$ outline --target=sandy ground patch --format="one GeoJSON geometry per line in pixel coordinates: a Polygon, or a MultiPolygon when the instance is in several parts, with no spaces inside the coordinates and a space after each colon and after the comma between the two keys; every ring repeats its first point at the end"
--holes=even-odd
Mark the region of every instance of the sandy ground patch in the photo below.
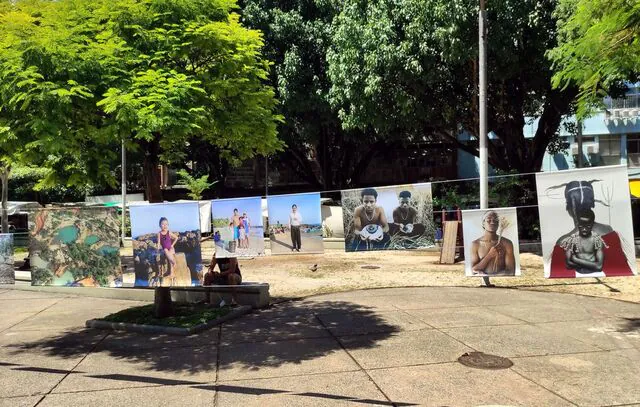
{"type": "MultiPolygon", "coordinates": [[[[336,250],[328,250],[322,255],[310,255],[263,257],[250,260],[246,259],[240,261],[244,280],[269,282],[271,295],[275,297],[296,297],[369,288],[420,286],[479,286],[482,282],[480,278],[465,277],[463,263],[451,265],[440,265],[438,253],[413,251],[389,252],[347,253],[336,250]],[[315,264],[317,268],[315,272],[311,270],[315,264]]],[[[640,282],[635,277],[616,277],[601,279],[590,278],[572,279],[544,279],[543,274],[542,258],[537,255],[525,253],[520,256],[522,275],[518,277],[496,277],[491,280],[496,286],[579,294],[640,302],[640,282]]]]}
{"type": "MultiPolygon", "coordinates": [[[[301,233],[301,249],[300,253],[322,253],[324,249],[323,239],[322,236],[307,234],[309,233],[301,233]]],[[[291,254],[292,244],[291,236],[290,232],[287,232],[275,235],[275,240],[271,240],[271,250],[273,254],[291,254]]]]}
{"type": "MultiPolygon", "coordinates": [[[[465,277],[463,262],[452,265],[439,265],[439,253],[424,251],[391,251],[346,253],[340,250],[326,250],[324,254],[302,254],[290,256],[266,256],[240,260],[244,281],[269,282],[271,297],[300,297],[312,295],[374,288],[424,286],[461,286],[476,287],[481,285],[481,279],[476,277],[465,277]],[[311,270],[315,264],[316,271],[311,270]]],[[[565,279],[544,279],[542,257],[534,254],[523,253],[520,257],[522,275],[518,277],[498,277],[490,279],[496,286],[531,290],[569,293],[610,298],[640,303],[640,279],[636,277],[624,277],[565,279]]],[[[123,264],[133,270],[131,248],[123,248],[121,252],[123,264]]],[[[213,250],[211,241],[203,244],[203,263],[208,266],[213,250]]],[[[21,254],[17,260],[17,265],[26,254],[21,254]]]]}

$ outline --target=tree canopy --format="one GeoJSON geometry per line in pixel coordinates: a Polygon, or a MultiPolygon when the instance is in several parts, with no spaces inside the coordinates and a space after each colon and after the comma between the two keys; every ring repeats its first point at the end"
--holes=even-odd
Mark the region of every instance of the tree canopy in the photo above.
{"type": "Polygon", "coordinates": [[[270,78],[280,103],[278,109],[286,119],[279,127],[279,134],[288,147],[277,157],[293,169],[312,185],[327,188],[346,186],[356,183],[363,166],[367,165],[376,149],[381,150],[384,144],[375,144],[374,135],[356,129],[348,130],[344,129],[336,110],[330,105],[328,96],[331,84],[327,75],[326,55],[332,40],[333,20],[340,10],[341,1],[333,0],[245,0],[243,4],[243,20],[252,27],[261,30],[265,36],[265,56],[274,63],[270,78]]]}
{"type": "MultiPolygon", "coordinates": [[[[346,0],[340,13],[334,22],[334,32],[328,56],[328,75],[332,84],[329,96],[333,106],[339,109],[339,115],[346,128],[366,129],[371,127],[386,138],[399,138],[411,140],[435,139],[450,143],[477,156],[478,107],[477,102],[478,2],[470,0],[374,0],[370,1],[346,0]],[[472,136],[472,142],[458,141],[461,131],[468,131],[472,136]]],[[[556,138],[562,115],[569,112],[576,91],[571,86],[560,90],[551,88],[551,64],[545,54],[556,45],[556,20],[554,13],[557,2],[552,0],[503,0],[488,2],[488,103],[489,129],[497,138],[489,143],[489,161],[495,168],[525,172],[539,169],[548,144],[556,138]],[[537,133],[532,139],[524,137],[525,117],[539,118],[537,133]]]]}
{"type": "Polygon", "coordinates": [[[13,133],[33,140],[30,145],[42,162],[58,170],[69,183],[80,182],[85,178],[113,180],[112,164],[118,155],[120,140],[125,139],[129,147],[139,149],[143,152],[148,200],[161,200],[160,183],[155,174],[161,158],[168,163],[179,161],[191,140],[197,139],[220,147],[223,155],[240,159],[272,152],[280,148],[275,125],[281,119],[273,113],[275,105],[274,91],[265,83],[269,63],[261,56],[262,38],[260,32],[242,27],[234,0],[104,0],[18,1],[2,7],[0,14],[3,37],[0,41],[0,74],[3,80],[0,104],[6,125],[13,133]]]}
{"type": "Polygon", "coordinates": [[[562,0],[558,9],[560,41],[558,46],[548,54],[555,63],[556,73],[553,78],[554,86],[561,88],[576,85],[580,88],[578,100],[578,114],[581,118],[587,115],[596,107],[601,107],[604,97],[624,87],[627,82],[640,82],[640,3],[636,1],[620,0],[562,0]]]}

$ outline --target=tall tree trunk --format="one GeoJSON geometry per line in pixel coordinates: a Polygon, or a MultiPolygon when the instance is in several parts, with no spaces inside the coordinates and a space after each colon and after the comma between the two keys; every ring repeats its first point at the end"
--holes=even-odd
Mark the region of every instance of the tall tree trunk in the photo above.
{"type": "Polygon", "coordinates": [[[381,152],[385,149],[391,149],[394,147],[394,143],[388,143],[384,140],[379,140],[369,147],[366,153],[362,155],[355,165],[351,177],[351,182],[352,186],[359,186],[364,174],[369,166],[372,160],[376,155],[376,154],[381,152]]]}
{"type": "MultiPolygon", "coordinates": [[[[323,183],[321,179],[318,179],[317,174],[314,170],[313,165],[307,157],[305,151],[300,151],[293,147],[289,147],[281,156],[285,164],[289,166],[295,173],[311,185],[318,188],[323,188],[323,183]]],[[[319,165],[316,161],[315,165],[319,165]]]]}
{"type": "Polygon", "coordinates": [[[8,165],[2,168],[0,175],[2,185],[1,200],[1,205],[2,209],[1,220],[2,233],[8,233],[8,183],[11,167],[8,165]]]}
{"type": "MultiPolygon", "coordinates": [[[[143,165],[143,175],[147,200],[151,203],[159,203],[163,202],[160,176],[158,169],[160,162],[159,158],[160,150],[160,134],[154,134],[152,140],[144,140],[140,143],[144,154],[143,165]]],[[[165,318],[172,315],[173,309],[171,298],[171,292],[169,287],[155,287],[154,292],[154,316],[157,318],[165,318]]]]}
{"type": "Polygon", "coordinates": [[[539,120],[537,129],[530,150],[527,167],[535,169],[536,171],[540,169],[549,143],[559,130],[563,117],[570,109],[571,104],[578,94],[578,90],[574,86],[562,91],[558,90],[554,90],[550,91],[541,116],[539,120]]]}
{"type": "Polygon", "coordinates": [[[160,164],[159,156],[160,152],[160,136],[154,133],[154,138],[149,141],[143,141],[140,143],[144,153],[143,168],[143,175],[147,200],[151,203],[156,203],[163,202],[163,198],[158,168],[160,164]]]}

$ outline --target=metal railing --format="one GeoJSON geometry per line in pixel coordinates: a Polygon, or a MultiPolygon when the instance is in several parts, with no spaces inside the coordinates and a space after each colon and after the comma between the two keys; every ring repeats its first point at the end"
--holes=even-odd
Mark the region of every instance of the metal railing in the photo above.
{"type": "Polygon", "coordinates": [[[622,98],[609,99],[605,99],[605,105],[607,110],[630,109],[640,109],[640,94],[635,94],[631,95],[628,95],[622,98]]]}

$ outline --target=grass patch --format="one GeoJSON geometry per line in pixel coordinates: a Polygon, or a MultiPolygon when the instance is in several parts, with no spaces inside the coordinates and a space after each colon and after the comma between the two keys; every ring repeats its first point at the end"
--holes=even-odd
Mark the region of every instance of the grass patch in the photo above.
{"type": "Polygon", "coordinates": [[[112,322],[162,326],[182,328],[190,328],[219,318],[229,313],[232,307],[227,306],[219,308],[215,308],[205,304],[190,304],[174,303],[174,316],[162,319],[153,318],[153,304],[130,308],[118,312],[99,319],[105,321],[112,322]]]}

